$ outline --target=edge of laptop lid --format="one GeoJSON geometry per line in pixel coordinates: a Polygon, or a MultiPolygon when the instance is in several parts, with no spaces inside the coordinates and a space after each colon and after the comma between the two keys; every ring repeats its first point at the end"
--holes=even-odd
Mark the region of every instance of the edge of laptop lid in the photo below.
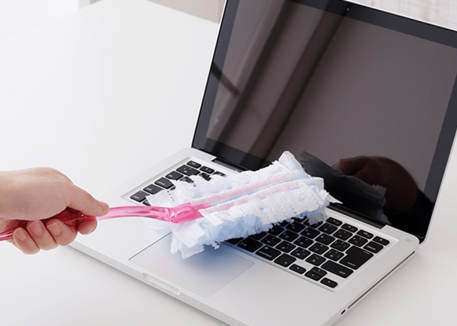
{"type": "MultiPolygon", "coordinates": [[[[255,170],[269,164],[282,151],[289,150],[300,159],[308,172],[324,178],[327,190],[342,201],[344,205],[332,205],[335,209],[379,227],[387,224],[415,235],[422,242],[425,238],[456,132],[457,120],[457,32],[360,5],[338,0],[267,0],[227,0],[223,18],[192,146],[217,157],[221,161],[243,169],[255,170]],[[371,158],[380,156],[398,164],[416,184],[419,191],[414,204],[407,209],[387,206],[382,200],[386,192],[392,193],[391,188],[371,183],[382,196],[356,181],[336,175],[331,166],[341,159],[360,156],[371,158]],[[338,121],[332,121],[332,115],[309,114],[313,123],[301,125],[304,111],[323,111],[332,106],[347,114],[348,119],[340,114],[333,115],[338,121]],[[316,141],[326,137],[322,130],[330,127],[338,129],[320,144],[316,141]],[[359,106],[364,108],[358,112],[347,109],[359,106]],[[283,58],[277,58],[280,53],[293,53],[283,58]],[[380,139],[385,142],[375,146],[373,142],[380,139]],[[344,89],[338,85],[353,85],[344,89]],[[300,90],[289,91],[298,85],[300,90]],[[274,94],[277,89],[282,89],[282,93],[274,94]],[[273,83],[274,87],[263,84],[273,83]],[[327,101],[336,96],[337,100],[327,101]]],[[[405,201],[401,192],[396,201],[405,201]]]]}

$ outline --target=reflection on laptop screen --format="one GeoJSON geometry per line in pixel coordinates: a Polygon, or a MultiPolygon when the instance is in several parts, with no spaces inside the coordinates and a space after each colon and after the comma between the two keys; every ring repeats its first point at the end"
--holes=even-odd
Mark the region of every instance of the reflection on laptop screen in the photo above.
{"type": "Polygon", "coordinates": [[[455,133],[457,122],[456,108],[451,105],[456,99],[457,45],[454,33],[437,27],[435,34],[422,35],[423,23],[399,21],[393,14],[390,22],[385,19],[377,21],[379,13],[340,1],[300,1],[250,0],[229,2],[221,33],[226,33],[225,46],[218,45],[211,74],[215,97],[204,99],[203,112],[207,114],[198,122],[206,131],[203,142],[196,138],[196,144],[233,162],[252,169],[276,159],[286,150],[290,151],[302,162],[308,173],[324,177],[327,188],[345,207],[423,237],[426,232],[455,133]]]}

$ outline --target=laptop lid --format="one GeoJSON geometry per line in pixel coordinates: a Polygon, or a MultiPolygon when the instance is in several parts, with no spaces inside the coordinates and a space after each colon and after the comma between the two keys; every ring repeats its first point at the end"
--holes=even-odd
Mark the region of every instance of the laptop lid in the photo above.
{"type": "Polygon", "coordinates": [[[286,149],[300,159],[307,172],[325,179],[326,189],[343,203],[332,207],[376,225],[388,224],[415,235],[424,241],[455,136],[457,123],[457,32],[339,0],[227,0],[224,15],[192,147],[214,154],[220,160],[245,169],[259,169],[277,158],[286,149]]]}

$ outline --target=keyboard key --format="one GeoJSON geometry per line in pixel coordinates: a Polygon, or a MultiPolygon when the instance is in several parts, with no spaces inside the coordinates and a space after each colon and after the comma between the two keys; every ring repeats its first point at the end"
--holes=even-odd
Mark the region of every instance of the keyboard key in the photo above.
{"type": "Polygon", "coordinates": [[[321,266],[321,268],[330,272],[334,274],[343,278],[346,278],[354,272],[350,269],[340,265],[332,261],[327,261],[326,263],[321,266]]]}
{"type": "Polygon", "coordinates": [[[236,244],[242,240],[242,238],[233,238],[225,241],[235,245],[236,244]]]}
{"type": "Polygon", "coordinates": [[[359,235],[364,237],[368,239],[370,239],[374,236],[373,234],[363,230],[360,230],[356,233],[359,235]]]}
{"type": "Polygon", "coordinates": [[[343,257],[344,255],[343,253],[333,249],[331,249],[323,256],[325,257],[335,261],[337,261],[343,257]]]}
{"type": "Polygon", "coordinates": [[[290,224],[286,227],[287,229],[297,233],[301,232],[305,227],[304,225],[296,221],[294,221],[294,222],[290,224]]]}
{"type": "Polygon", "coordinates": [[[313,244],[313,241],[309,239],[304,237],[301,237],[294,241],[294,245],[295,244],[301,247],[306,248],[313,244]]]}
{"type": "Polygon", "coordinates": [[[182,177],[184,178],[180,179],[180,181],[185,182],[192,184],[193,182],[191,178],[190,180],[190,178],[186,176],[187,177],[182,177]]]}
{"type": "Polygon", "coordinates": [[[307,257],[306,262],[310,263],[316,266],[318,266],[320,265],[326,261],[326,259],[322,257],[315,254],[312,254],[308,259],[307,257]]]}
{"type": "Polygon", "coordinates": [[[286,241],[282,241],[281,243],[276,246],[276,248],[282,251],[287,253],[296,248],[296,246],[286,241]]]}
{"type": "Polygon", "coordinates": [[[289,222],[286,220],[283,221],[278,224],[278,225],[282,227],[286,227],[290,222],[289,222]]]}
{"type": "Polygon", "coordinates": [[[346,230],[354,233],[355,232],[358,230],[356,227],[349,224],[345,224],[341,227],[346,230]]]}
{"type": "Polygon", "coordinates": [[[200,168],[201,164],[198,163],[193,161],[189,161],[188,163],[187,161],[187,165],[191,166],[192,167],[197,169],[200,168]]]}
{"type": "Polygon", "coordinates": [[[337,227],[328,223],[326,223],[317,229],[325,233],[330,234],[336,231],[337,229],[337,227]]]}
{"type": "Polygon", "coordinates": [[[146,196],[150,195],[149,194],[144,192],[140,190],[141,191],[139,191],[131,196],[130,198],[138,202],[143,202],[141,201],[145,200],[146,196]]]}
{"type": "Polygon", "coordinates": [[[171,189],[169,188],[173,187],[173,183],[169,180],[165,178],[161,178],[154,183],[154,184],[158,185],[166,189],[171,189]]]}
{"type": "Polygon", "coordinates": [[[334,281],[327,278],[323,278],[320,283],[325,285],[331,288],[335,288],[338,284],[338,283],[334,281]]]}
{"type": "Polygon", "coordinates": [[[284,267],[288,267],[290,265],[297,260],[296,259],[296,258],[290,256],[286,254],[283,254],[277,258],[274,262],[284,267]]]}
{"type": "Polygon", "coordinates": [[[387,240],[378,236],[377,236],[372,240],[384,246],[388,245],[391,242],[387,240]]]}
{"type": "Polygon", "coordinates": [[[315,240],[320,243],[327,245],[328,245],[334,241],[335,239],[335,238],[326,234],[320,234],[315,240]]]}
{"type": "Polygon", "coordinates": [[[335,237],[342,240],[346,240],[350,238],[353,234],[352,233],[345,230],[339,229],[341,230],[336,231],[333,235],[335,237]]]}
{"type": "Polygon", "coordinates": [[[373,254],[369,252],[354,246],[349,249],[346,252],[347,255],[340,261],[341,264],[345,266],[349,267],[353,269],[357,269],[370,259],[373,255],[373,254]]]}
{"type": "Polygon", "coordinates": [[[211,176],[208,174],[204,173],[200,173],[199,176],[208,181],[211,180],[211,176]]]}
{"type": "Polygon", "coordinates": [[[336,250],[343,251],[347,250],[350,246],[348,243],[340,240],[336,240],[335,242],[331,244],[331,248],[338,249],[336,250]]]}
{"type": "Polygon", "coordinates": [[[273,226],[268,232],[269,233],[276,236],[283,232],[284,230],[281,226],[277,225],[273,226]]]}
{"type": "Polygon", "coordinates": [[[223,177],[226,175],[218,171],[216,171],[212,174],[214,175],[218,175],[223,177]]]}
{"type": "Polygon", "coordinates": [[[178,171],[173,171],[169,173],[166,175],[166,179],[167,178],[171,180],[178,180],[182,178],[183,176],[182,174],[177,172],[178,171]]]}
{"type": "Polygon", "coordinates": [[[320,234],[320,232],[312,228],[308,227],[300,233],[302,234],[300,235],[306,236],[308,238],[312,239],[316,237],[320,234]]]}
{"type": "Polygon", "coordinates": [[[163,188],[161,188],[155,185],[152,184],[148,186],[143,189],[144,191],[148,192],[148,193],[153,195],[158,193],[159,192],[163,190],[163,188]]]}
{"type": "Polygon", "coordinates": [[[372,241],[365,246],[363,248],[371,252],[376,253],[377,253],[383,249],[384,247],[381,245],[372,241]]]}
{"type": "Polygon", "coordinates": [[[344,223],[343,222],[337,219],[330,217],[325,221],[336,226],[340,226],[344,223]]]}
{"type": "Polygon", "coordinates": [[[299,247],[292,252],[291,251],[291,255],[295,257],[300,259],[304,259],[305,258],[311,254],[309,251],[299,247]]]}
{"type": "Polygon", "coordinates": [[[213,174],[215,170],[211,168],[204,166],[200,168],[200,171],[204,172],[208,174],[213,174]]]}
{"type": "Polygon", "coordinates": [[[300,236],[296,233],[289,230],[284,231],[279,237],[284,240],[291,241],[293,241],[299,237],[300,236]]]}
{"type": "Polygon", "coordinates": [[[349,243],[360,247],[366,244],[368,241],[367,239],[362,237],[358,235],[356,235],[353,237],[348,241],[349,243]]]}
{"type": "Polygon", "coordinates": [[[276,246],[279,242],[280,244],[281,240],[270,234],[269,234],[260,241],[263,242],[263,243],[271,246],[276,246]]]}
{"type": "Polygon", "coordinates": [[[319,268],[315,267],[313,267],[310,271],[305,274],[305,276],[310,278],[316,281],[320,280],[323,277],[328,273],[319,268]]]}
{"type": "Polygon", "coordinates": [[[302,274],[307,271],[306,270],[306,269],[298,265],[294,264],[289,268],[289,269],[297,273],[302,274]]]}
{"type": "Polygon", "coordinates": [[[268,260],[272,260],[279,256],[281,253],[280,251],[275,249],[268,246],[264,246],[264,247],[257,251],[256,254],[263,258],[267,259],[268,260]]]}
{"type": "Polygon", "coordinates": [[[199,171],[189,166],[185,165],[183,165],[177,169],[177,171],[187,176],[198,175],[199,173],[199,171]]]}
{"type": "Polygon", "coordinates": [[[329,248],[326,246],[322,244],[318,243],[314,243],[310,248],[309,246],[309,250],[313,252],[318,254],[322,254],[328,250],[329,248]]]}
{"type": "Polygon", "coordinates": [[[255,240],[260,241],[266,234],[266,232],[263,232],[259,233],[249,236],[251,238],[255,240]]]}
{"type": "Polygon", "coordinates": [[[239,247],[246,250],[250,252],[254,252],[263,246],[262,245],[262,244],[255,240],[249,238],[245,238],[238,244],[238,248],[239,247]]]}
{"type": "Polygon", "coordinates": [[[307,221],[305,221],[304,224],[312,228],[316,229],[320,227],[323,223],[324,222],[320,222],[312,224],[311,224],[307,221]]]}

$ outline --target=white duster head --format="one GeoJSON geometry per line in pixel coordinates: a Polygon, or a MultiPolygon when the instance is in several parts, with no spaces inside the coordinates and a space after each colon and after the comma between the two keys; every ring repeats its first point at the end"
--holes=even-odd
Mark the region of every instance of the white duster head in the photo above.
{"type": "Polygon", "coordinates": [[[307,174],[291,153],[285,151],[278,161],[273,162],[270,166],[254,172],[248,171],[224,177],[214,175],[209,182],[199,177],[193,177],[194,183],[175,182],[176,189],[169,192],[161,192],[159,196],[149,196],[148,200],[152,206],[174,206],[188,202],[195,204],[210,203],[211,207],[199,211],[204,217],[193,221],[177,224],[170,223],[170,227],[173,234],[171,253],[180,251],[184,259],[202,251],[206,245],[211,245],[217,248],[220,242],[234,238],[246,237],[250,235],[269,230],[272,226],[290,218],[307,216],[312,224],[326,219],[325,208],[331,202],[338,202],[324,190],[324,183],[322,179],[313,177],[307,174]]]}

